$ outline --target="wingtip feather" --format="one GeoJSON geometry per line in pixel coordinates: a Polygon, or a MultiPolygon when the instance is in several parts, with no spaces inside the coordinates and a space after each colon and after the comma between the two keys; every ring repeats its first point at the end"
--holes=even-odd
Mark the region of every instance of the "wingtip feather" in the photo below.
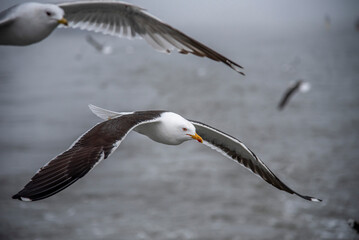
{"type": "Polygon", "coordinates": [[[295,193],[296,195],[306,200],[313,202],[322,202],[322,200],[320,199],[309,196],[304,196],[297,193],[295,193]]]}
{"type": "Polygon", "coordinates": [[[24,197],[22,197],[18,194],[16,194],[12,196],[12,199],[17,199],[17,200],[29,202],[33,200],[32,199],[24,197]]]}
{"type": "Polygon", "coordinates": [[[314,202],[322,202],[322,199],[312,198],[311,197],[311,201],[314,202]]]}

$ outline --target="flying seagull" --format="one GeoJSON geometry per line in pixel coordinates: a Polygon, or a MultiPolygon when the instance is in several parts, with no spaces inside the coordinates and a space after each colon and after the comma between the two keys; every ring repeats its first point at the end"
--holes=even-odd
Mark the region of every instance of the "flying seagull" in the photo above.
{"type": "Polygon", "coordinates": [[[0,45],[29,45],[40,41],[47,37],[60,23],[72,28],[97,32],[114,36],[131,38],[140,37],[144,38],[152,47],[161,52],[169,53],[173,50],[177,50],[179,53],[186,54],[190,53],[200,57],[206,57],[216,61],[222,62],[233,69],[237,72],[243,75],[242,66],[236,63],[194,39],[158,19],[139,7],[128,3],[116,1],[79,1],[75,2],[63,3],[57,5],[51,4],[44,4],[32,2],[16,5],[0,12],[0,45]]]}
{"type": "Polygon", "coordinates": [[[297,81],[290,85],[288,88],[285,92],[281,100],[278,105],[278,109],[281,110],[285,107],[289,100],[294,94],[295,93],[299,91],[301,92],[305,92],[309,91],[311,87],[309,82],[307,82],[303,80],[297,80],[297,81]]]}
{"type": "Polygon", "coordinates": [[[86,37],[86,41],[98,51],[103,54],[107,55],[112,53],[112,47],[108,45],[102,44],[91,36],[92,35],[87,35],[86,37]]]}
{"type": "Polygon", "coordinates": [[[93,113],[106,120],[96,125],[81,136],[65,151],[40,168],[27,185],[19,192],[12,197],[24,201],[33,201],[46,198],[64,189],[82,177],[98,164],[102,160],[108,158],[118,147],[127,134],[132,130],[144,135],[157,142],[170,145],[178,145],[185,141],[193,139],[221,153],[227,157],[241,164],[270,184],[279,189],[313,202],[320,202],[320,199],[302,195],[294,191],[277,178],[271,170],[248,148],[239,140],[227,134],[205,124],[197,121],[188,120],[173,112],[159,111],[115,112],[90,105],[89,106],[93,113]]]}

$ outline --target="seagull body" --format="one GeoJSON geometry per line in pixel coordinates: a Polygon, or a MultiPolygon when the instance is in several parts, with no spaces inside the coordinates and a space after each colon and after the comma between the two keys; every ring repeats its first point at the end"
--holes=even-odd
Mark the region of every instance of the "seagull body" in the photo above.
{"type": "Polygon", "coordinates": [[[0,13],[0,45],[29,45],[40,41],[47,37],[59,24],[67,25],[72,28],[97,32],[114,36],[131,38],[138,37],[144,38],[152,47],[161,52],[169,53],[174,50],[184,54],[193,54],[200,57],[206,57],[223,63],[230,67],[240,74],[244,75],[241,66],[201,43],[158,19],[137,6],[123,2],[115,1],[80,1],[57,4],[25,3],[14,6],[0,13]]]}
{"type": "Polygon", "coordinates": [[[279,189],[298,196],[310,201],[319,202],[319,199],[302,195],[292,190],[276,177],[273,173],[253,152],[237,139],[223,132],[198,121],[188,120],[177,114],[172,112],[162,111],[152,111],[124,112],[120,113],[111,111],[90,105],[90,110],[105,121],[96,125],[81,136],[64,152],[53,159],[44,166],[33,176],[28,184],[18,193],[13,196],[14,199],[18,199],[24,201],[33,201],[46,198],[64,189],[82,177],[104,159],[108,158],[118,147],[127,134],[132,130],[144,135],[157,142],[172,145],[178,145],[185,141],[194,139],[219,152],[231,159],[239,163],[270,184],[279,189]]]}
{"type": "Polygon", "coordinates": [[[310,89],[311,88],[310,83],[303,80],[297,80],[297,81],[291,84],[285,92],[281,100],[278,105],[278,109],[281,110],[284,108],[289,101],[290,98],[297,92],[308,92],[310,89]]]}

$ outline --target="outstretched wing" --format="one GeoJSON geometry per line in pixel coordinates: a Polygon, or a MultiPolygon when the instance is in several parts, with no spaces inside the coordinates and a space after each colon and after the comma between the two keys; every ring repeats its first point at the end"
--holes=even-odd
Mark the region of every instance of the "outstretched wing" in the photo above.
{"type": "Polygon", "coordinates": [[[244,76],[242,66],[232,61],[215,51],[194,39],[188,36],[146,12],[141,8],[124,2],[104,1],[95,2],[87,1],[82,2],[61,3],[57,5],[65,10],[65,17],[69,23],[69,27],[85,30],[99,32],[106,34],[122,37],[131,37],[141,36],[158,51],[170,53],[175,48],[179,53],[186,54],[190,53],[200,57],[206,57],[216,61],[222,62],[244,76]]]}
{"type": "Polygon", "coordinates": [[[13,196],[14,199],[18,199],[24,201],[33,201],[43,199],[51,196],[64,189],[82,177],[97,165],[101,161],[109,156],[115,150],[130,131],[137,126],[148,123],[157,122],[158,112],[149,112],[145,114],[141,113],[135,113],[106,121],[98,124],[81,136],[72,144],[68,150],[54,158],[44,166],[35,174],[27,185],[18,193],[13,196]]]}
{"type": "Polygon", "coordinates": [[[229,135],[214,128],[199,122],[190,120],[192,124],[196,127],[197,134],[201,136],[204,144],[221,153],[227,157],[236,161],[257,175],[270,184],[279,189],[287,192],[293,194],[295,194],[307,200],[317,202],[322,200],[308,196],[304,196],[292,190],[279,179],[273,173],[256,155],[239,140],[229,135]]]}

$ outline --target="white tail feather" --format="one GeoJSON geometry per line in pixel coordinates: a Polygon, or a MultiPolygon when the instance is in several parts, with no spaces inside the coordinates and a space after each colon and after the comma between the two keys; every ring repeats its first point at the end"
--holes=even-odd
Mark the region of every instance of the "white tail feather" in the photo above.
{"type": "Polygon", "coordinates": [[[116,112],[101,108],[91,104],[88,105],[88,106],[93,113],[100,118],[106,120],[108,120],[119,117],[123,115],[131,114],[134,112],[116,112]]]}

